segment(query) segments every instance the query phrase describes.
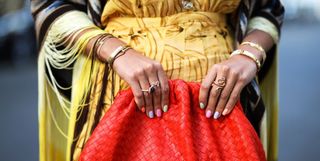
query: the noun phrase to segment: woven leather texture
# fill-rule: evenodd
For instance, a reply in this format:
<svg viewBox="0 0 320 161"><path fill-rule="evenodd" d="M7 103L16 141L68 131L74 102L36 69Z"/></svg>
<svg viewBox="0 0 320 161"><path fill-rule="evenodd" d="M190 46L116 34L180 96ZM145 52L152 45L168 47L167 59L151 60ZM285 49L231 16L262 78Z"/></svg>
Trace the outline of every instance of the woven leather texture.
<svg viewBox="0 0 320 161"><path fill-rule="evenodd" d="M99 123L90 137L83 150L80 157L80 161L136 161L140 160L153 161L240 161L266 161L265 154L261 143L255 131L243 113L240 103L237 104L231 114L225 117L221 117L217 120L205 118L204 110L200 110L198 97L200 85L197 83L187 83L181 80L175 80L169 82L170 88L170 100L169 111L160 118L151 119L137 109L131 90L122 91L117 96L112 106Z"/></svg>

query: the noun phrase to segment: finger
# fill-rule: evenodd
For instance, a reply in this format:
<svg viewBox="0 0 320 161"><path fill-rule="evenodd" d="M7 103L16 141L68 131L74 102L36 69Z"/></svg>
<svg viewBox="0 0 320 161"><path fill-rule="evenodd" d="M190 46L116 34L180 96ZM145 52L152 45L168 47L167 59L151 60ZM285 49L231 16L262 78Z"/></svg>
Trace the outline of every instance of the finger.
<svg viewBox="0 0 320 161"><path fill-rule="evenodd" d="M138 80L132 80L134 81L130 82L131 89L132 89L135 101L139 109L144 113L145 113L145 105L143 93L141 90L140 84L139 84Z"/></svg>
<svg viewBox="0 0 320 161"><path fill-rule="evenodd" d="M239 99L240 98L240 94L242 90L244 87L244 83L242 81L238 81L234 87L231 93L227 103L224 110L223 109L222 115L224 116L229 114L232 110Z"/></svg>
<svg viewBox="0 0 320 161"><path fill-rule="evenodd" d="M208 104L206 110L206 116L207 118L211 118L213 114L213 112L215 109L215 107L217 103L218 98L220 95L222 88L214 85L212 85L212 87L210 91L209 99Z"/></svg>
<svg viewBox="0 0 320 161"><path fill-rule="evenodd" d="M160 82L161 94L161 105L163 112L167 112L168 111L169 103L169 90L168 79L165 73L162 68L161 66L161 68L158 72L158 78Z"/></svg>
<svg viewBox="0 0 320 161"><path fill-rule="evenodd" d="M158 81L158 77L156 72L152 72L154 73L149 73L149 81L151 86L154 85L155 87L155 91L151 94L152 96L153 109L157 117L161 117L162 113L161 108L161 95L160 82Z"/></svg>
<svg viewBox="0 0 320 161"><path fill-rule="evenodd" d="M213 113L215 110L216 106L218 102L218 100L222 91L224 87L222 86L217 85L217 83L215 85L212 81L212 87L210 91L210 95L207 108L206 111L206 117L208 118L212 117ZM226 79L226 77L228 70L225 68L219 68L217 72L217 76L215 80L216 82L219 80ZM217 115L216 113L215 115Z"/></svg>
<svg viewBox="0 0 320 161"><path fill-rule="evenodd" d="M150 93L145 91L146 92L143 92L144 99L146 111L148 117L150 118L154 118L154 113L152 103L152 97ZM141 90L148 90L150 86L150 84L145 74L139 76L139 81L141 88Z"/></svg>
<svg viewBox="0 0 320 161"><path fill-rule="evenodd" d="M212 87L212 83L216 77L217 73L217 71L215 67L213 67L208 73L204 80L202 81L199 93L199 105L201 109L205 109L205 108L208 104L208 99L210 94L210 90Z"/></svg>
<svg viewBox="0 0 320 161"><path fill-rule="evenodd" d="M231 93L233 89L238 78L237 74L233 72L229 72L229 73L226 79L226 85L222 91L218 100L218 101L214 114L214 119L218 119L221 115L223 111L225 108L226 104L229 99Z"/></svg>

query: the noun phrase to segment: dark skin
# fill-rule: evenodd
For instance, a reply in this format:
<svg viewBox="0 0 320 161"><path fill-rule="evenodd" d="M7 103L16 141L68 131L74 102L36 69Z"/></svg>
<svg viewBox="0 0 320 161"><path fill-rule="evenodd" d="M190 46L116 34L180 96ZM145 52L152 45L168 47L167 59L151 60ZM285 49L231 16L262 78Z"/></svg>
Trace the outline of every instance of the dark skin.
<svg viewBox="0 0 320 161"><path fill-rule="evenodd" d="M246 56L242 55L236 55L229 58L229 59L218 64L213 65L205 78L202 83L199 96L199 100L200 104L203 103L202 107L204 106L206 110L206 115L209 119L213 115L215 119L219 118L221 115L226 115L230 113L239 99L242 90L251 80L255 78L257 71L257 67L254 61ZM256 30L249 34L245 37L244 41L248 41L253 42L260 45L266 52L272 47L274 43L272 37L268 34L262 31ZM242 45L237 48L246 50L252 53L261 61L263 53L260 51L248 45ZM213 81L222 77L226 77L226 83L225 87L221 90L214 90L217 88L212 88Z"/></svg>
<svg viewBox="0 0 320 161"><path fill-rule="evenodd" d="M228 115L233 109L240 96L241 91L251 80L255 78L257 71L257 66L253 60L243 55L236 55L220 63L213 65L202 82L201 85L199 97L200 107L205 110L205 113L208 118L212 118L212 115L216 119L223 115ZM154 115L161 117L162 112L167 112L169 101L169 93L168 78L165 73L163 68L160 63L145 56L131 48L126 54L116 59L113 65L113 68L121 78L125 80L131 87L133 92L135 101L139 109L147 114L152 119ZM270 35L260 30L254 30L247 35L243 41L249 41L258 44L267 52L273 45L275 43ZM125 44L124 42L116 38L108 39L103 45L101 49L100 56L105 59L118 47ZM252 53L262 62L262 52L248 45L242 45L237 48L246 50ZM226 84L224 88L220 90L216 90L213 85L213 82L222 77L226 77ZM154 93L142 92L141 89L148 89L152 83L157 81L160 81L160 87L156 89ZM88 46L95 40L93 39Z"/></svg>

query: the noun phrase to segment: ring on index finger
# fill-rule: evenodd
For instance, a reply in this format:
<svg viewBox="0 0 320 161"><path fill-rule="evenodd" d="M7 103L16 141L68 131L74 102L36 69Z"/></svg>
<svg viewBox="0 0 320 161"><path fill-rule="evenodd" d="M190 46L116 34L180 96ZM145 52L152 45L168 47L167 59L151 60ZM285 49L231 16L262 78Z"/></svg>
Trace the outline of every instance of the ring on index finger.
<svg viewBox="0 0 320 161"><path fill-rule="evenodd" d="M223 89L226 85L226 78L224 77L222 77L217 80L213 82L211 86L213 87L215 86L218 88L215 89L217 93L218 92Z"/></svg>

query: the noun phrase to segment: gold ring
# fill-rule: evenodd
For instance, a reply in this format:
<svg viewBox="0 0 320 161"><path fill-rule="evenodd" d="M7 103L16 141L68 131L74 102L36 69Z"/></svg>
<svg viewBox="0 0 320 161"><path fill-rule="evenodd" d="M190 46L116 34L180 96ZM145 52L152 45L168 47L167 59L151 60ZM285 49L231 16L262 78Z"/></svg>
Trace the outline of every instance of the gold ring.
<svg viewBox="0 0 320 161"><path fill-rule="evenodd" d="M216 81L213 82L212 85L215 85L221 88L225 87L226 85L226 78L224 77L222 77Z"/></svg>
<svg viewBox="0 0 320 161"><path fill-rule="evenodd" d="M218 93L224 88L222 87L218 87L214 90Z"/></svg>
<svg viewBox="0 0 320 161"><path fill-rule="evenodd" d="M153 85L157 87L161 86L160 85L160 83L161 82L157 81L153 83L151 83L151 87Z"/></svg>
<svg viewBox="0 0 320 161"><path fill-rule="evenodd" d="M160 85L159 81L156 82L151 84L151 86L147 89L143 89L140 91L144 92L148 92L150 94L154 92L155 92L157 86L158 87Z"/></svg>

